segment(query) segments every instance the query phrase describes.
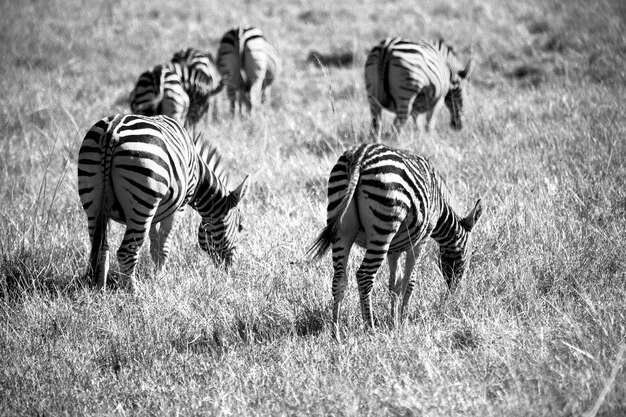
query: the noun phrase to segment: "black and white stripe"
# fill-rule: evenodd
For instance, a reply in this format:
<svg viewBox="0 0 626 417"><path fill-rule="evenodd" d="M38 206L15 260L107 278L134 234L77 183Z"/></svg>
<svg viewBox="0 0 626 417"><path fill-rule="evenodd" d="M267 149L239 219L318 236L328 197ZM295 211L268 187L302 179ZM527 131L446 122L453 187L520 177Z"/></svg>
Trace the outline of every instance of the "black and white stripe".
<svg viewBox="0 0 626 417"><path fill-rule="evenodd" d="M225 34L220 43L217 60L218 70L227 86L227 92L231 107L231 113L235 114L235 101L238 96L240 114L244 103L249 112L269 95L270 87L281 68L280 60L276 51L266 40L258 28L244 26L232 29Z"/></svg>
<svg viewBox="0 0 626 417"><path fill-rule="evenodd" d="M458 130L462 128L463 100L466 83L474 67L474 62L471 58L465 67L460 64L453 49L442 40L430 42L411 42L398 37L383 40L370 51L365 66L365 81L372 117L371 131L374 136L379 137L380 129L381 109L383 108L395 113L394 126L398 133L411 114L415 120L419 114L426 114L426 131L434 128L436 116L444 104L451 112L451 127Z"/></svg>
<svg viewBox="0 0 626 417"><path fill-rule="evenodd" d="M136 114L148 116L159 115L166 115L176 120L180 123L184 123L187 117L189 106L189 99L182 82L179 76L167 65L157 65L152 69L141 74L129 98L131 111Z"/></svg>
<svg viewBox="0 0 626 417"><path fill-rule="evenodd" d="M195 125L209 109L212 104L215 117L217 112L214 96L221 91L222 87L218 82L219 77L213 56L209 53L200 51L189 47L187 50L182 50L175 53L171 60L171 69L180 77L184 89L189 97L188 125Z"/></svg>
<svg viewBox="0 0 626 417"><path fill-rule="evenodd" d="M149 117L134 115L117 115L100 120L87 132L79 152L78 167L78 188L81 201L87 216L91 244L90 263L91 272L99 287L105 287L109 260L107 237L107 228L110 218L127 226L124 237L117 254L122 274L129 278L131 289L135 288L135 269L140 249L149 234L151 243L151 255L159 272L167 260L172 235L179 212L188 204L198 211L202 218L201 227L210 238L210 246L205 236L199 243L215 260L230 265L237 241L241 215L237 205L247 189L245 180L231 193L228 189L228 180L219 164L220 159L216 149L199 136L194 141L180 124L166 116Z"/></svg>
<svg viewBox="0 0 626 417"><path fill-rule="evenodd" d="M351 248L354 243L366 249L364 258L356 274L360 295L363 320L369 327L373 326L370 297L375 276L385 257L389 259L390 271L389 289L392 295L392 313L395 318L395 299L402 296L402 313L408 308L415 280L411 276L415 263L419 261L425 241L431 236L439 245L441 256L441 270L450 290L454 290L469 264L471 251L470 232L482 214L482 207L480 199L466 217L461 217L452 209L449 193L443 181L426 159L412 153L378 144L368 144L359 146L345 152L332 169L328 183L327 224L309 251L318 259L332 246L334 272L333 283L333 320L336 330L347 281L345 270ZM399 257L405 251L407 255L403 278L396 283L396 270Z"/></svg>

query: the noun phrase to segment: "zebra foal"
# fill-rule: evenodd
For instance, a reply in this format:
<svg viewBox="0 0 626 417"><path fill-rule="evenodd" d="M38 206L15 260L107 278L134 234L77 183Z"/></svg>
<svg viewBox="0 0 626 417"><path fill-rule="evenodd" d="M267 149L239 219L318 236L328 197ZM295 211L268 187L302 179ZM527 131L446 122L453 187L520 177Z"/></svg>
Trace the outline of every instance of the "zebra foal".
<svg viewBox="0 0 626 417"><path fill-rule="evenodd" d="M227 93L230 104L231 115L235 113L235 101L238 97L240 115L242 111L242 102L246 107L249 113L263 101L270 92L270 87L281 68L281 62L275 49L268 43L259 29L248 26L232 28L222 38L218 49L217 64L218 70L227 86Z"/></svg>
<svg viewBox="0 0 626 417"><path fill-rule="evenodd" d="M81 145L78 158L78 189L82 205L87 217L91 248L89 259L89 272L99 288L105 288L109 264L107 230L110 219L126 225L126 231L117 254L122 275L128 278L131 291L136 290L135 269L140 249L149 234L151 245L150 252L158 274L163 267L169 254L172 234L178 217L186 204L191 205L202 217L198 233L200 246L210 255L214 262L230 266L241 228L241 214L237 203L246 195L246 179L233 191L228 190L228 178L221 163L221 157L215 148L200 136L193 140L180 124L166 116L117 115L99 120L88 132Z"/></svg>
<svg viewBox="0 0 626 417"><path fill-rule="evenodd" d="M377 140L380 135L381 108L395 113L394 128L399 134L410 114L415 121L419 114L426 114L426 131L434 129L436 116L444 105L450 110L452 128L458 130L462 128L463 118L463 105L466 83L474 68L474 60L470 59L464 68L460 63L452 47L441 40L430 42L413 42L398 37L384 39L369 52L365 66L365 81L372 118L371 133Z"/></svg>
<svg viewBox="0 0 626 417"><path fill-rule="evenodd" d="M354 243L366 249L364 258L356 274L363 320L368 327L373 327L373 318L370 299L374 278L386 256L390 269L389 288L392 296L391 315L397 320L396 299L402 298L400 314L404 315L409 305L415 281L412 275L413 268L422 255L422 250L428 238L432 237L439 245L441 258L441 270L450 291L454 290L469 264L471 252L470 236L472 229L483 213L480 198L467 216L461 217L453 210L448 189L441 178L426 159L412 153L378 144L364 144L346 151L332 168L328 183L327 225L321 232L309 251L317 261L331 248L334 271L332 288L333 298L333 320L335 335L339 339L338 323L345 289L347 285L346 266L351 248ZM407 253L403 277L396 282L398 261L401 253Z"/></svg>

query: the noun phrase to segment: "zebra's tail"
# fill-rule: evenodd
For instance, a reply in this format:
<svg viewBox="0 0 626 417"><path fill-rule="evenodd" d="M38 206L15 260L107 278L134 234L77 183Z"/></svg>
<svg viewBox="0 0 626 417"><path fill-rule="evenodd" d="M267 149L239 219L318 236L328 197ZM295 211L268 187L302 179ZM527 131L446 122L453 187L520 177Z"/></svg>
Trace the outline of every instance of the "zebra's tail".
<svg viewBox="0 0 626 417"><path fill-rule="evenodd" d="M101 264L102 248L107 240L107 230L108 220L104 208L104 203L98 213L95 222L95 226L89 261L91 276L93 283L97 284L102 271L100 269Z"/></svg>
<svg viewBox="0 0 626 417"><path fill-rule="evenodd" d="M113 132L121 120L119 116L111 120L108 127L102 134L105 138L101 142L103 146L101 165L102 173L102 185L100 205L95 216L95 224L89 260L90 271L92 280L94 284L99 284L99 277L107 272L101 271L102 259L102 250L107 241L107 236L108 222L113 201L114 196L109 181L111 173L111 163L115 141L113 140ZM106 280L106 276L102 276L102 285Z"/></svg>
<svg viewBox="0 0 626 417"><path fill-rule="evenodd" d="M322 258L329 249L339 232L345 213L353 198L361 173L361 165L364 153L368 146L362 146L353 154L348 156L348 173L349 181L339 205L337 206L335 215L328 219L326 227L322 230L311 247L307 250L307 256L311 256L313 261L317 261Z"/></svg>

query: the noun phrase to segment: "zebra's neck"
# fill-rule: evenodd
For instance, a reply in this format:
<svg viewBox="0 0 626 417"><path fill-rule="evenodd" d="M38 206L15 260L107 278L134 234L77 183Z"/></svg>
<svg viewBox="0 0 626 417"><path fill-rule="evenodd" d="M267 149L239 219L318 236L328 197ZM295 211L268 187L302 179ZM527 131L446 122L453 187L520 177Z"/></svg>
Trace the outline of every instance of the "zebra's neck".
<svg viewBox="0 0 626 417"><path fill-rule="evenodd" d="M441 249L450 252L463 252L467 243L468 233L461 223L461 219L452 208L448 199L442 196L440 207L440 214L435 227L431 235L436 242L440 245Z"/></svg>
<svg viewBox="0 0 626 417"><path fill-rule="evenodd" d="M208 217L216 217L223 209L227 202L228 192L225 186L218 176L210 169L204 161L198 160L198 178L195 192L189 204L196 209L203 218Z"/></svg>

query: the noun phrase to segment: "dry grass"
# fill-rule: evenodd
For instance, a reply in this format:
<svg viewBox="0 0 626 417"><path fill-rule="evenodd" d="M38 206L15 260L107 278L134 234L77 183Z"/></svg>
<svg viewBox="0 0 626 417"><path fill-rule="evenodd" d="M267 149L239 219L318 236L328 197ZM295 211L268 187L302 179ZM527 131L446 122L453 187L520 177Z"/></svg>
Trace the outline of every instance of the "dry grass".
<svg viewBox="0 0 626 417"><path fill-rule="evenodd" d="M594 410L607 417L626 414L626 374L616 358L626 336L626 242L625 92L626 42L623 5L619 1L587 2L426 1L362 2L357 6L324 1L306 7L297 2L237 2L225 9L219 2L90 2L35 0L0 3L0 133L0 414L76 415L95 414L380 415L571 416ZM141 294L137 298L116 289L101 295L83 284L89 241L76 190L76 154L83 135L99 118L127 110L124 100L140 72L167 59L179 48L194 46L215 51L222 33L241 22L260 26L282 55L285 69L273 92L274 104L252 120L231 120L220 101L221 120L201 126L223 152L236 181L251 173L254 182L244 208L248 228L233 272L217 271L195 243L196 214L190 210L178 233L167 274L152 279L149 256L141 256ZM442 113L436 134L425 135L410 127L394 144L427 155L446 177L464 212L481 195L487 211L477 227L472 269L454 296L448 298L432 252L419 268L419 278L409 319L400 328L391 328L384 275L376 281L374 308L378 325L373 335L362 330L355 284L351 278L344 322L347 338L343 344L332 342L329 326L331 259L311 265L303 254L325 221L325 185L330 168L342 150L364 138L370 120L361 76L366 50L388 34L415 38L445 36L466 59L471 53L480 64L474 74L467 124L461 133L451 131ZM321 69L306 61L311 50L352 54L353 66ZM350 265L353 272L361 255L354 253Z"/></svg>

